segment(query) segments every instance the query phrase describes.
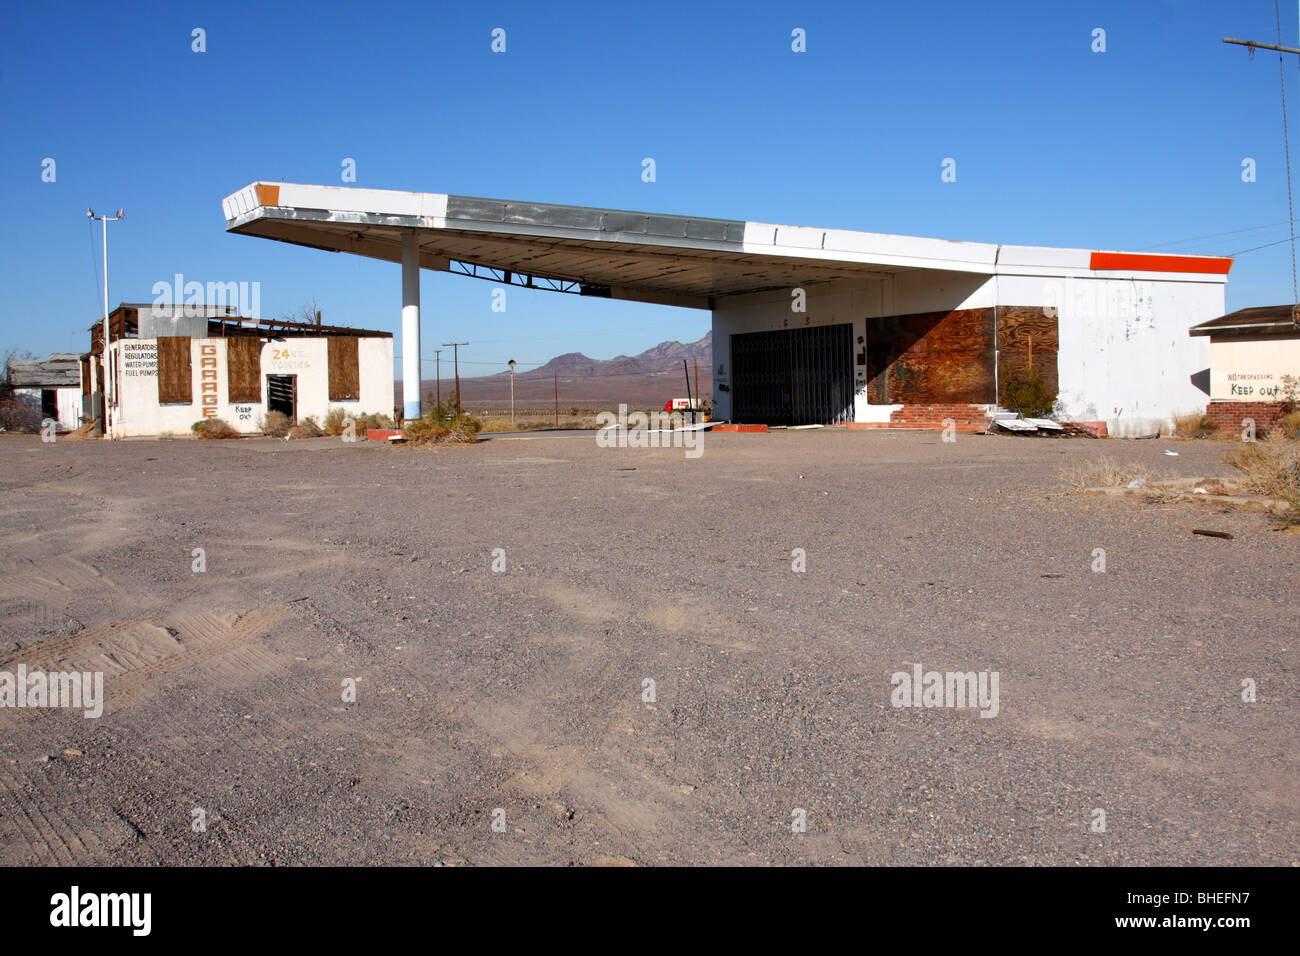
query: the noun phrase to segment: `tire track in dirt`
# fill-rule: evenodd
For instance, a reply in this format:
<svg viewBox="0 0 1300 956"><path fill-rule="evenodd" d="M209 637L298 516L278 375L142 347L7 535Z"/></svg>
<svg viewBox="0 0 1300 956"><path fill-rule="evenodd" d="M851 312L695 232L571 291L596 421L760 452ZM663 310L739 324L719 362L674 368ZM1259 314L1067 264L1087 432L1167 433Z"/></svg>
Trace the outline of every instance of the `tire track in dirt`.
<svg viewBox="0 0 1300 956"><path fill-rule="evenodd" d="M19 840L28 850L28 856L49 857L38 861L66 865L75 863L79 857L86 852L86 846L77 837L75 828L59 814L57 801L47 788L37 786L36 774L15 777L5 761L0 763L0 821L9 819L13 826L0 829L4 836L5 855L9 862L18 862L9 858Z"/></svg>

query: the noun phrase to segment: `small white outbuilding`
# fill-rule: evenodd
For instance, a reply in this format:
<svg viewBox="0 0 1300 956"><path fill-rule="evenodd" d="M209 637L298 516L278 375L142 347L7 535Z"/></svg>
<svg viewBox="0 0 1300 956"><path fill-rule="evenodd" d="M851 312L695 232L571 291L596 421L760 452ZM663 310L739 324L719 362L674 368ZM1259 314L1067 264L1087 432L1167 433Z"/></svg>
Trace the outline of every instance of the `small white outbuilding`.
<svg viewBox="0 0 1300 956"><path fill-rule="evenodd" d="M56 431L67 431L79 427L81 411L80 357L74 353L52 353L48 359L10 360L8 364L9 383L17 400L25 402L40 413L42 420L54 420Z"/></svg>
<svg viewBox="0 0 1300 956"><path fill-rule="evenodd" d="M201 418L220 418L242 433L260 432L270 412L280 412L296 423L310 416L321 422L333 408L355 417L370 414L392 415L394 397L392 333L316 324L243 318L231 307L122 304L109 315L107 436L114 438L188 433ZM90 405L97 409L105 385L101 371L103 319L91 326L91 348L81 365Z"/></svg>

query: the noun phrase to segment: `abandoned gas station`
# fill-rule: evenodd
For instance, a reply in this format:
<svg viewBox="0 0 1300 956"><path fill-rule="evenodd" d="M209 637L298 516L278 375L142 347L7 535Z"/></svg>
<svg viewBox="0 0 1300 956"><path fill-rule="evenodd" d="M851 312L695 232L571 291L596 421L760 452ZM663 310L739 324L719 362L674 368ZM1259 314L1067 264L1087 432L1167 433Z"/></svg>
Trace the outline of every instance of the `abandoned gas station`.
<svg viewBox="0 0 1300 956"><path fill-rule="evenodd" d="M256 182L225 198L223 206L229 232L401 263L403 409L407 418L420 415L420 269L439 270L513 286L711 311L714 348L714 417L744 423L900 427L955 419L959 424L982 423L997 406L1001 381L1033 375L1058 394L1062 420L1104 424L1111 435L1144 433L1206 403L1209 359L1205 338L1187 335L1190 327L1222 315L1231 259L964 242L819 228L387 190Z"/></svg>

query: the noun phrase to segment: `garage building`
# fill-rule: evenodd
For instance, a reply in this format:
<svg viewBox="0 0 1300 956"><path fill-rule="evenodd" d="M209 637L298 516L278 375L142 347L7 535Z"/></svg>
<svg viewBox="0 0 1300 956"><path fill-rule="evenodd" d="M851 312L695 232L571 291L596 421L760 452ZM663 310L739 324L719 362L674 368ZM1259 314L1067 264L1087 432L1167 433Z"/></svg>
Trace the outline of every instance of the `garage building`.
<svg viewBox="0 0 1300 956"><path fill-rule="evenodd" d="M192 425L203 418L221 418L241 433L260 432L269 412L281 412L296 422L310 416L321 422L331 409L340 408L352 415L393 413L393 354L391 333L342 327L240 317L233 306L164 305L123 303L109 315L108 437L152 436L169 433L189 435ZM86 406L98 415L104 384L100 369L103 335L103 318L90 327L91 350L82 357L81 380Z"/></svg>

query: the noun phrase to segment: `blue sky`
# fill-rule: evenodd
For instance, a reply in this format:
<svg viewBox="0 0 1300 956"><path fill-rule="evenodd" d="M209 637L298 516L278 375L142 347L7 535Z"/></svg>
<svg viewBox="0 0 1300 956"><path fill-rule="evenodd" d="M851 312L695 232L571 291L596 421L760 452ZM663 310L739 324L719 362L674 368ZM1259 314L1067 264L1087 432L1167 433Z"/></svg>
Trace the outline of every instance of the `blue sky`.
<svg viewBox="0 0 1300 956"><path fill-rule="evenodd" d="M158 280L260 282L262 316L278 316L314 298L329 322L400 331L400 281L397 266L224 233L221 198L254 180L339 184L343 159L356 159L357 185L801 224L979 241L1223 255L1287 239L1287 200L1277 54L1223 45L1224 35L1277 42L1270 2L1016 2L540 4L323 3L47 3L9 5L0 37L0 207L4 213L0 350L83 351L101 306L99 229L83 213L126 209L124 221L109 225L111 301L149 301ZM526 367L568 350L603 358L636 353L665 339L695 340L709 329L708 313L512 289L505 314L491 311L491 283L426 271L422 285L425 374L441 341L466 340L461 370L486 375L513 357ZM1291 257L1286 241L1239 256L1227 290L1229 309L1291 300ZM1288 56L1286 79L1294 144L1300 149L1300 65ZM1297 44L1297 8L1290 0L1282 8L1283 43ZM942 183L939 164L948 156L957 161L957 182ZM491 30L506 29L506 53L491 53ZM791 30L807 32L807 53L791 52ZM657 182L641 181L642 158L656 160ZM1256 160L1257 182L1242 182L1242 160ZM206 53L190 50L195 27L206 30ZM1105 29L1106 52L1092 52L1093 29ZM45 158L55 159L55 182L41 181Z"/></svg>

